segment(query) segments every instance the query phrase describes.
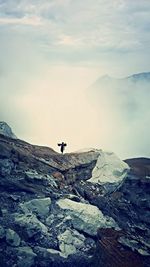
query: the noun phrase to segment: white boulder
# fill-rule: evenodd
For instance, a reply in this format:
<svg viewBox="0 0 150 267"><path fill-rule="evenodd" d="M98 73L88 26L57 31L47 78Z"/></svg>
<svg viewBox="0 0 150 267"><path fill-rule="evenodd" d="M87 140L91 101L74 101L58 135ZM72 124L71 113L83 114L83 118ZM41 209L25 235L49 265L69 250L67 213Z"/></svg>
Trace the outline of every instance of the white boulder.
<svg viewBox="0 0 150 267"><path fill-rule="evenodd" d="M95 206L93 205L76 202L69 199L61 199L57 201L57 203L61 209L68 210L68 212L71 217L73 225L75 229L80 230L91 235L92 236L96 235L97 233L98 228L110 228L115 227L113 228L118 228L118 226L114 220L110 217L104 216L102 212Z"/></svg>
<svg viewBox="0 0 150 267"><path fill-rule="evenodd" d="M92 172L92 176L88 181L88 182L95 183L103 184L106 183L120 183L125 177L130 168L129 167L126 163L118 158L115 154L111 152L107 152L99 151L99 156L97 160L96 166L94 168Z"/></svg>

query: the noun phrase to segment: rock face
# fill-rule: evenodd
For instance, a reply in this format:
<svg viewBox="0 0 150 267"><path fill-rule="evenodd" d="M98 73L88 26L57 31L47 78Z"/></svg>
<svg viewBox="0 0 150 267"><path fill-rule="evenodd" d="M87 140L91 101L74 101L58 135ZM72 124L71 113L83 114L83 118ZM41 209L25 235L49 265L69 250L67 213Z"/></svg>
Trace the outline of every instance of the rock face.
<svg viewBox="0 0 150 267"><path fill-rule="evenodd" d="M62 155L49 148L45 147L34 146L18 139L13 139L4 135L0 135L0 251L1 267L8 267L12 266L21 267L73 267L77 266L88 267L150 267L150 163L150 159L131 159L124 162L119 159L112 153L108 153L101 150L93 149Z"/></svg>
<svg viewBox="0 0 150 267"><path fill-rule="evenodd" d="M13 133L11 128L10 127L6 122L0 122L0 134L2 134L11 138L15 138L16 139L17 138L14 133Z"/></svg>

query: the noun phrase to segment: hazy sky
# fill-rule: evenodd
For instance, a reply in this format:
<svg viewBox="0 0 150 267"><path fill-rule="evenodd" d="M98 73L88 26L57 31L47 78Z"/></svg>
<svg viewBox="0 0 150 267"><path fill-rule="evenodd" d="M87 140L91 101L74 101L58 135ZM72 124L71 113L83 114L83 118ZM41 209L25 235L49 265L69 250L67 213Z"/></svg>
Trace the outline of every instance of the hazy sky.
<svg viewBox="0 0 150 267"><path fill-rule="evenodd" d="M122 125L113 112L109 122L116 125L115 129L109 128L107 134L101 134L98 109L90 100L86 89L98 78L106 73L115 77L121 77L136 73L150 70L150 58L149 54L150 44L150 0L39 0L0 0L0 119L10 124L17 136L30 142L50 146L57 150L57 142L64 141L68 143L68 152L86 147L96 147L113 150L122 157L141 155L149 155L147 140L143 144L144 149L141 151L142 141L133 147L126 137L120 134ZM114 136L125 142L126 151L120 146L113 142ZM130 137L130 131L127 120L124 128ZM107 118L107 111L111 114L110 105L108 110L104 109ZM144 126L138 121L138 129ZM104 111L104 122L110 124L106 119Z"/></svg>

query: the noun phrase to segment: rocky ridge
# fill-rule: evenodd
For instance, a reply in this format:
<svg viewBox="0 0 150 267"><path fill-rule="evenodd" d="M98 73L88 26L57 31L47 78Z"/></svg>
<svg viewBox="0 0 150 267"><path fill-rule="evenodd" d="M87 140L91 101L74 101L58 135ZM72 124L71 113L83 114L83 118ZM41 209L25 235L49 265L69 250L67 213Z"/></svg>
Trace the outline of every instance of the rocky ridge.
<svg viewBox="0 0 150 267"><path fill-rule="evenodd" d="M150 267L150 166L150 159L140 159L120 161L114 153L94 149L84 152L72 153L61 155L50 148L31 145L21 140L8 137L0 134L0 250L1 266L23 267L65 267L69 266L96 267L108 266L119 267L131 267L135 265L137 267Z"/></svg>
<svg viewBox="0 0 150 267"><path fill-rule="evenodd" d="M6 122L2 122L1 120L0 125L0 134L2 134L11 138L15 138L16 139L17 138L15 134L13 133L11 128Z"/></svg>

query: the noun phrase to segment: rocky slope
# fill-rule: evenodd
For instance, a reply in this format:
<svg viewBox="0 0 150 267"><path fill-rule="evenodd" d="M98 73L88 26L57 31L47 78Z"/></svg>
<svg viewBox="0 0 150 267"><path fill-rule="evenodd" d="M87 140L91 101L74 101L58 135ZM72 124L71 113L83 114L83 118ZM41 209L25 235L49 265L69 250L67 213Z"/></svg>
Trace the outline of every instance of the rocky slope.
<svg viewBox="0 0 150 267"><path fill-rule="evenodd" d="M139 267L150 267L150 261L150 159L135 159L123 161L119 160L115 154L94 149L84 152L66 154L62 155L49 148L31 145L21 140L8 137L0 134L0 251L1 267L5 266L22 267L65 267L69 266L96 267L130 267L134 266Z"/></svg>

